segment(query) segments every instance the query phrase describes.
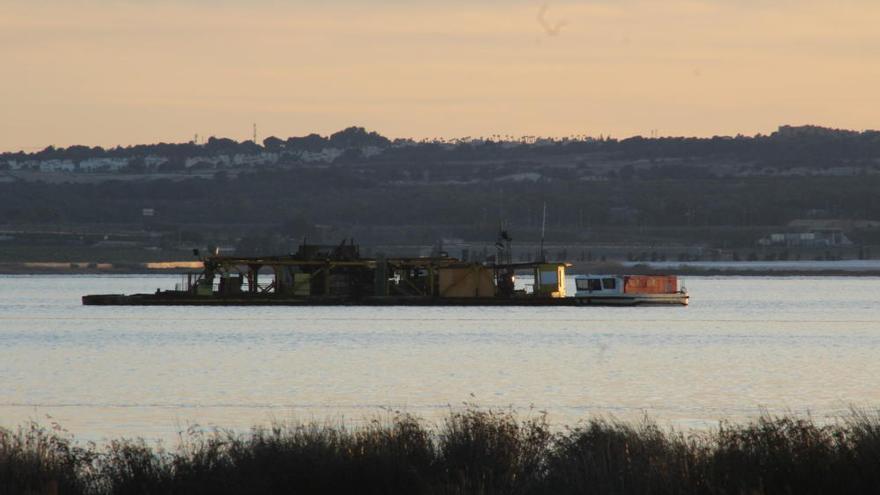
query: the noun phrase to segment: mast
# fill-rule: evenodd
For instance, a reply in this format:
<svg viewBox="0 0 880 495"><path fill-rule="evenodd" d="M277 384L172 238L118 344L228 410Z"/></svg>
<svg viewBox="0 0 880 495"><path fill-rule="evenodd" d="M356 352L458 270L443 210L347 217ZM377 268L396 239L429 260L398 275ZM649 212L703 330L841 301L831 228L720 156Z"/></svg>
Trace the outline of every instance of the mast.
<svg viewBox="0 0 880 495"><path fill-rule="evenodd" d="M541 230L540 253L540 258L541 262L546 262L544 247L546 221L547 207L546 200L543 204L542 225Z"/></svg>

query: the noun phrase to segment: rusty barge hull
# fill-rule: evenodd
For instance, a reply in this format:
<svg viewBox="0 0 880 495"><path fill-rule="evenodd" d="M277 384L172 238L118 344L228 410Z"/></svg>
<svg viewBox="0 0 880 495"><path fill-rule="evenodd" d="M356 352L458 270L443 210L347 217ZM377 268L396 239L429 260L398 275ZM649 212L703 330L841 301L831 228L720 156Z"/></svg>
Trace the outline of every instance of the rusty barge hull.
<svg viewBox="0 0 880 495"><path fill-rule="evenodd" d="M636 295L629 297L571 297L553 298L519 297L506 298L492 297L448 298L424 297L369 297L355 300L347 298L325 297L296 298L290 297L258 296L223 297L211 296L195 296L188 293L174 294L134 294L130 295L112 294L82 296L83 305L106 306L527 306L531 307L590 306L688 305L688 295L663 298L647 298Z"/></svg>

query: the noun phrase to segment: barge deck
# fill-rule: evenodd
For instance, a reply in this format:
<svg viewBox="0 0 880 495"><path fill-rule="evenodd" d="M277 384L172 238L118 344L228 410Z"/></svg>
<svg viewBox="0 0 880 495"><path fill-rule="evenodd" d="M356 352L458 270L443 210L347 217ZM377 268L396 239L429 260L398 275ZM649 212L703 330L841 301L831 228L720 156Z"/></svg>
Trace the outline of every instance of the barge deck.
<svg viewBox="0 0 880 495"><path fill-rule="evenodd" d="M299 298L266 296L238 297L194 296L188 293L175 294L166 292L159 294L134 294L130 295L116 294L90 295L82 296L83 305L106 306L516 306L539 307L588 306L688 305L688 296L684 294L647 298L637 296L621 297L572 297L550 298L522 297L504 298L490 297L452 298L418 297L369 297L357 300L340 297L319 297Z"/></svg>

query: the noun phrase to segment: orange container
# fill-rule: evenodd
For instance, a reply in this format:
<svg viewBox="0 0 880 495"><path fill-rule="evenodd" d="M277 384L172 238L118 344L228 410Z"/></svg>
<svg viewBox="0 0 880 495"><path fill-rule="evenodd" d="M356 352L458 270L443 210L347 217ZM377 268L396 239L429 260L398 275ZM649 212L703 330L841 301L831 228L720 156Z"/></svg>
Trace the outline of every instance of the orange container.
<svg viewBox="0 0 880 495"><path fill-rule="evenodd" d="M674 293L678 291L678 287L677 276L654 276L632 275L624 277L624 293L637 294L655 294Z"/></svg>

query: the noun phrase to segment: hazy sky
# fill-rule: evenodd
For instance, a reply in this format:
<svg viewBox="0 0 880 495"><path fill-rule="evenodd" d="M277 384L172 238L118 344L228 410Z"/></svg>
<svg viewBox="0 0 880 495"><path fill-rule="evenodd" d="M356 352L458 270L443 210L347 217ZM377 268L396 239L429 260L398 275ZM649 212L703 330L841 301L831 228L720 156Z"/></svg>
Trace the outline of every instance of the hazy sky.
<svg viewBox="0 0 880 495"><path fill-rule="evenodd" d="M876 0L732 0L460 1L347 0L299 1L0 0L0 151L75 144L108 145L190 140L196 134L248 138L255 121L260 137L326 133L358 124L392 137L459 137L498 134L562 136L576 134L627 136L636 134L701 135L770 132L780 124L815 124L859 129L880 127L880 3Z"/></svg>

